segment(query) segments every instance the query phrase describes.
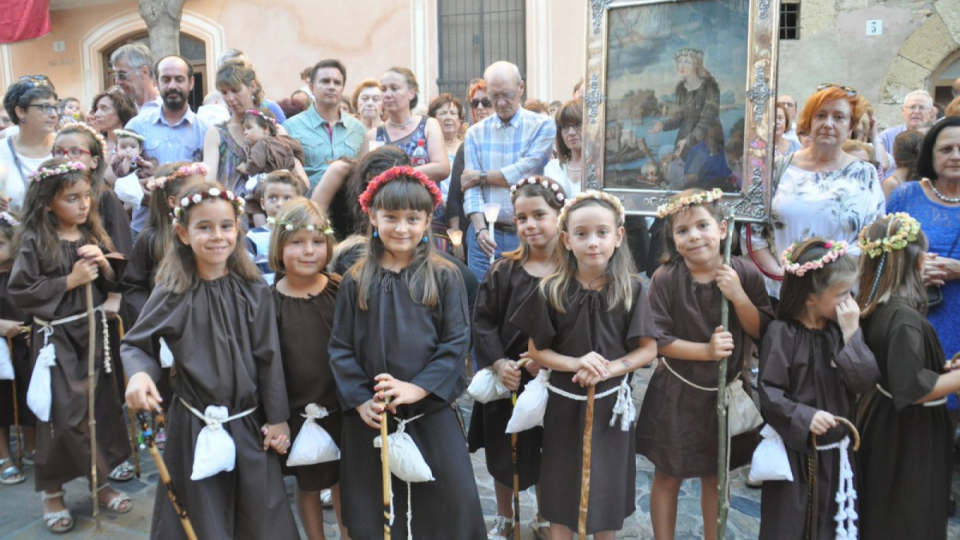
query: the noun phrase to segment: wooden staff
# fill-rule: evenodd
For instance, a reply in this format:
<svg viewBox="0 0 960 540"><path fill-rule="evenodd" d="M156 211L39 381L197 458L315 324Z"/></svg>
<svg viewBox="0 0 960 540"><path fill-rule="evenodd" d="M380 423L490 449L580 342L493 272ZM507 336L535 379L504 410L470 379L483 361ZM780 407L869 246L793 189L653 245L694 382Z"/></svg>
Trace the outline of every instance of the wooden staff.
<svg viewBox="0 0 960 540"><path fill-rule="evenodd" d="M87 313L88 331L88 415L91 455L91 485L93 514L95 519L97 532L101 531L101 527L98 498L97 443L96 431L95 404L96 375L95 371L96 343L96 326L95 315L93 306L92 283L87 283L85 287L85 293Z"/></svg>
<svg viewBox="0 0 960 540"><path fill-rule="evenodd" d="M728 453L729 447L726 396L728 357L723 357L718 364L718 387L717 407L719 423L718 460L718 495L717 540L724 540L725 536L729 506L728 487ZM730 265L732 241L735 219L732 213L727 218L728 225L724 248L723 264ZM729 303L725 296L721 295L721 325L726 332L729 327Z"/></svg>
<svg viewBox="0 0 960 540"><path fill-rule="evenodd" d="M515 540L521 540L520 511L519 479L517 446L518 442L518 433L512 433L511 437L513 480L513 495L514 517L513 519ZM518 368L522 368L527 363L532 360L529 358L523 358L518 363ZM512 404L515 408L517 400L517 391L511 392Z"/></svg>
<svg viewBox="0 0 960 540"><path fill-rule="evenodd" d="M817 438L816 434L811 433L811 451L808 455L807 463L808 469L808 489L805 540L816 540L817 536L819 499L818 495L818 461ZM854 439L853 451L855 452L859 450L861 440L860 435L854 424L845 418L838 416L833 416L836 421L847 426Z"/></svg>
<svg viewBox="0 0 960 540"><path fill-rule="evenodd" d="M23 439L20 428L19 420L18 399L16 373L12 382L13 412L14 412L14 422L17 444L17 467L22 469L22 458L24 453L23 444ZM13 350L13 338L8 337L7 340L8 348L10 352L11 364L12 366L14 357Z"/></svg>
<svg viewBox="0 0 960 540"><path fill-rule="evenodd" d="M166 488L168 496L181 523L188 540L198 540L189 518L186 508L180 504L168 470L162 457L155 443L150 414L144 410L136 414L142 429L143 437L156 464L161 481ZM157 424L163 426L164 418L159 407L155 407L158 412L157 419Z"/></svg>
<svg viewBox="0 0 960 540"><path fill-rule="evenodd" d="M133 448L134 465L135 469L135 474L138 479L141 477L141 470L140 463L139 448L134 420L132 412L128 408L124 415L127 417L129 435ZM119 341L122 340L125 334L125 329L122 319L118 313L113 317L117 324ZM129 380L126 376L121 362L119 367L122 371L125 384L128 384ZM122 397L124 393L120 385L119 379L117 379L118 394ZM119 346L112 350L119 351Z"/></svg>
<svg viewBox="0 0 960 540"><path fill-rule="evenodd" d="M581 493L580 502L578 528L579 539L586 540L587 536L586 532L588 511L590 482L591 455L592 453L592 434L593 428L595 395L596 385L588 387L585 425L583 438L582 459Z"/></svg>
<svg viewBox="0 0 960 540"><path fill-rule="evenodd" d="M392 479L389 467L388 444L388 426L389 414L386 407L389 403L389 396L383 404L383 411L380 416L381 444L382 477L383 479L383 512L384 540L391 540L391 522L390 524L391 511ZM407 504L412 504L409 500Z"/></svg>

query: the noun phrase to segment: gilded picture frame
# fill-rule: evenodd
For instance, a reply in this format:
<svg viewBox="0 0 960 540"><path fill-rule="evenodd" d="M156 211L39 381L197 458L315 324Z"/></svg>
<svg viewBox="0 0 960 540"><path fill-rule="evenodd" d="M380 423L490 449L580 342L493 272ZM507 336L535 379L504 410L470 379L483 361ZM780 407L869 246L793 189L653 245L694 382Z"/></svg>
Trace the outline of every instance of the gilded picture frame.
<svg viewBox="0 0 960 540"><path fill-rule="evenodd" d="M769 213L768 184L773 167L779 0L589 0L587 7L587 63L584 81L584 127L583 131L585 188L600 189L620 197L630 214L651 215L678 192L691 187L710 189L720 187L725 193L723 201L740 221L763 221Z"/></svg>

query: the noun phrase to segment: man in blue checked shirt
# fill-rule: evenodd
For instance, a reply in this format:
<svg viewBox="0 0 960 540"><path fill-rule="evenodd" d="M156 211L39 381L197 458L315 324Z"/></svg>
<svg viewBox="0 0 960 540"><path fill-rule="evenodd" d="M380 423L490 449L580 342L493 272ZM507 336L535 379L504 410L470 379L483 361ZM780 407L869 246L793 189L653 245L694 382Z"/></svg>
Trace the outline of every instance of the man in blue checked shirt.
<svg viewBox="0 0 960 540"><path fill-rule="evenodd" d="M521 108L524 86L518 67L512 63L500 61L488 66L484 75L489 99L493 104L496 113L471 127L466 134L464 145L465 168L461 180L464 196L464 211L471 223L467 231L467 264L481 281L490 264L490 256L517 249L519 242L514 224L510 187L521 179L542 174L545 166L551 158L556 134L554 119ZM499 203L500 209L495 226L494 238L490 237L484 215L484 203Z"/></svg>

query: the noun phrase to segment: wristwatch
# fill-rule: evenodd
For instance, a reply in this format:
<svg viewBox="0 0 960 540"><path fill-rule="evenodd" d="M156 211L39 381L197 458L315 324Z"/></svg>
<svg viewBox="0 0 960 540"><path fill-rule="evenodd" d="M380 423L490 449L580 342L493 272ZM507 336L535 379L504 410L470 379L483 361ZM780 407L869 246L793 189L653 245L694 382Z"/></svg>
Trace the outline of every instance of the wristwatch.
<svg viewBox="0 0 960 540"><path fill-rule="evenodd" d="M485 171L480 171L479 176L479 182L481 186L485 185L487 182L487 172Z"/></svg>

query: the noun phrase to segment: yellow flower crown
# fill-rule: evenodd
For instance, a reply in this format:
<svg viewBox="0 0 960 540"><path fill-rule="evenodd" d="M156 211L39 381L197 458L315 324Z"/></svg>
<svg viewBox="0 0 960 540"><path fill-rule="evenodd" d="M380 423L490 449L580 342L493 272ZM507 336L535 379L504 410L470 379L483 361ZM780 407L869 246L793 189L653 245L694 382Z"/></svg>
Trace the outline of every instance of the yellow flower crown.
<svg viewBox="0 0 960 540"><path fill-rule="evenodd" d="M690 206L698 206L715 202L723 198L723 191L717 187L712 190L681 197L676 197L672 199L666 204L659 206L657 210L657 218L662 219L683 209Z"/></svg>
<svg viewBox="0 0 960 540"><path fill-rule="evenodd" d="M574 197L567 200L560 212L558 219L559 227L562 229L569 213L573 207L582 202L590 199L603 201L611 205L614 209L618 216L618 225L622 225L625 220L625 210L622 203L618 198L607 193L595 190L588 190L580 193Z"/></svg>
<svg viewBox="0 0 960 540"><path fill-rule="evenodd" d="M861 230L858 239L858 244L861 250L872 258L879 256L885 252L887 253L905 248L909 243L917 240L917 235L920 230L920 223L908 214L903 212L899 212L889 216L888 235L869 242L867 238L867 233L869 226ZM890 228L895 219L900 221L900 226L894 234L889 234Z"/></svg>

